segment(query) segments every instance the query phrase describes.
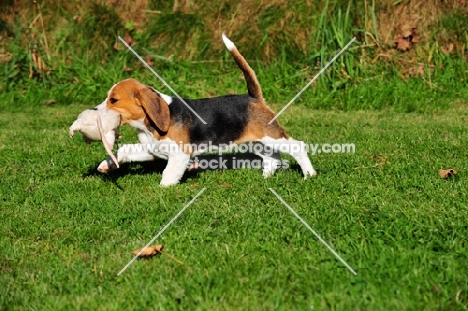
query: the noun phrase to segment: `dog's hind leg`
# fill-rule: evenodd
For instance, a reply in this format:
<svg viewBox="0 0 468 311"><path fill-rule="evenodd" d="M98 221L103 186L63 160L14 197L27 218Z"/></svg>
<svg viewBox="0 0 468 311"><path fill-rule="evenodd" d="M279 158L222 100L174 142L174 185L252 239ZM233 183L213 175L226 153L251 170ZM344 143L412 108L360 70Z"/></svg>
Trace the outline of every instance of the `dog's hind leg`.
<svg viewBox="0 0 468 311"><path fill-rule="evenodd" d="M281 167L281 163L280 156L279 152L276 151L270 148L270 149L266 147L266 146L262 144L262 151L260 152L255 152L256 155L260 156L263 160L262 166L263 170L263 174L264 178L268 178L270 176L274 174L277 169L277 168Z"/></svg>
<svg viewBox="0 0 468 311"><path fill-rule="evenodd" d="M301 141L295 140L290 137L286 138L275 139L270 137L265 137L259 141L273 150L282 152L291 155L297 162L300 166L302 170L305 179L310 176L316 176L317 174L312 165L307 153L307 147L305 143Z"/></svg>

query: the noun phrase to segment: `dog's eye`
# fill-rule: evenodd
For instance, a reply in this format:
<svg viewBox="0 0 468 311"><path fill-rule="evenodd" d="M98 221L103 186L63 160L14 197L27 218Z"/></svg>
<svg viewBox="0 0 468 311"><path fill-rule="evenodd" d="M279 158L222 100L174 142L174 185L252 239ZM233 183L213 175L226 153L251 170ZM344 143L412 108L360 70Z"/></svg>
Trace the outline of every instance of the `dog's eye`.
<svg viewBox="0 0 468 311"><path fill-rule="evenodd" d="M118 100L114 98L110 98L109 100L111 104L115 104L117 101Z"/></svg>

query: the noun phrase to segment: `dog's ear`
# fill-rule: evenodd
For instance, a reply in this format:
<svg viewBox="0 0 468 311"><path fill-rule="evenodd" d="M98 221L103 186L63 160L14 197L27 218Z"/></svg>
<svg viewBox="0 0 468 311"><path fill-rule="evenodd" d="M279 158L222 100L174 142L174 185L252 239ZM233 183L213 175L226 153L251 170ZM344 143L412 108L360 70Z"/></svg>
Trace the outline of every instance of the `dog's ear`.
<svg viewBox="0 0 468 311"><path fill-rule="evenodd" d="M165 132L169 131L170 119L170 113L168 105L156 92L149 87L145 87L140 89L136 95L136 97L140 102L147 115L160 131Z"/></svg>

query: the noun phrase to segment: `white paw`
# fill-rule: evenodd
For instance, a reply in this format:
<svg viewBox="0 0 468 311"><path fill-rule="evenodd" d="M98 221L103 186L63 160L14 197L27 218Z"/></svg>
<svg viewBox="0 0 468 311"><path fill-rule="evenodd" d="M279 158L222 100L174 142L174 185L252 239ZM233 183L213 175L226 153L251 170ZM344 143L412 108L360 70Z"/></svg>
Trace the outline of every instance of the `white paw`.
<svg viewBox="0 0 468 311"><path fill-rule="evenodd" d="M165 187L163 188L169 187L175 185L179 184L178 183L178 181L172 182L174 181L170 182L165 182L161 181L160 183L160 187Z"/></svg>
<svg viewBox="0 0 468 311"><path fill-rule="evenodd" d="M273 175L275 171L273 170L264 170L263 173L263 177L266 178L267 178Z"/></svg>
<svg viewBox="0 0 468 311"><path fill-rule="evenodd" d="M171 177L169 179L166 175L166 178L163 173L163 177L160 183L160 186L163 187L167 187L171 186L176 185L179 183L179 179Z"/></svg>
<svg viewBox="0 0 468 311"><path fill-rule="evenodd" d="M279 160L264 160L263 165L263 177L266 178L270 177L271 176L275 173L277 169L281 168L282 164Z"/></svg>
<svg viewBox="0 0 468 311"><path fill-rule="evenodd" d="M308 171L306 175L305 175L303 179L305 180L310 176L317 176L317 172L314 170L310 170L312 171Z"/></svg>

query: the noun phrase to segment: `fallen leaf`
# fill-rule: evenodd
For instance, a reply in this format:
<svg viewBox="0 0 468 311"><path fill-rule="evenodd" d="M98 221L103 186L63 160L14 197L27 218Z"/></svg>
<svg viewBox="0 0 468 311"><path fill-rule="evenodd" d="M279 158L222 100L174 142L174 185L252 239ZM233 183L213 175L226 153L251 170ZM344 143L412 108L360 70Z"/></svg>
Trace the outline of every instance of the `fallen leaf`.
<svg viewBox="0 0 468 311"><path fill-rule="evenodd" d="M424 63L420 63L415 66L408 68L402 71L401 74L405 77L424 77L424 67L425 69Z"/></svg>
<svg viewBox="0 0 468 311"><path fill-rule="evenodd" d="M133 38L130 36L129 31L126 31L126 32L123 38L124 40L130 47L134 45L135 42Z"/></svg>
<svg viewBox="0 0 468 311"><path fill-rule="evenodd" d="M161 252L164 247L163 245L152 245L154 246L149 246L143 250L143 252L138 256L141 257L148 257L158 254L156 253L161 253ZM137 249L139 250L135 250L132 254L135 256L143 249Z"/></svg>
<svg viewBox="0 0 468 311"><path fill-rule="evenodd" d="M408 39L411 35L412 34L412 30L410 29L405 29L407 30L402 30L402 37L406 39Z"/></svg>
<svg viewBox="0 0 468 311"><path fill-rule="evenodd" d="M399 38L395 40L396 49L403 51L405 51L409 50L410 46L410 42L407 39L403 38Z"/></svg>
<svg viewBox="0 0 468 311"><path fill-rule="evenodd" d="M448 178L453 175L457 174L457 171L452 169L448 169L446 170L442 169L440 170L439 171L439 176L444 179Z"/></svg>
<svg viewBox="0 0 468 311"><path fill-rule="evenodd" d="M114 49L118 51L122 50L121 49L121 43L120 41L116 41L113 46Z"/></svg>
<svg viewBox="0 0 468 311"><path fill-rule="evenodd" d="M153 256L159 253L169 257L170 258L175 261L182 265L184 265L184 263L171 255L162 252L162 251L164 247L163 245L153 245L143 249L142 253L138 256L143 258ZM140 253L141 249L137 249L139 250L135 250L132 254L135 256Z"/></svg>
<svg viewBox="0 0 468 311"><path fill-rule="evenodd" d="M452 53L454 49L454 44L452 43L450 43L446 45L441 47L441 51L446 55L448 55Z"/></svg>
<svg viewBox="0 0 468 311"><path fill-rule="evenodd" d="M232 184L224 183L219 185L222 187L225 188L231 188L232 186Z"/></svg>
<svg viewBox="0 0 468 311"><path fill-rule="evenodd" d="M153 66L154 65L154 61L152 59L149 54L146 54L146 59L145 59L147 64L150 66Z"/></svg>

